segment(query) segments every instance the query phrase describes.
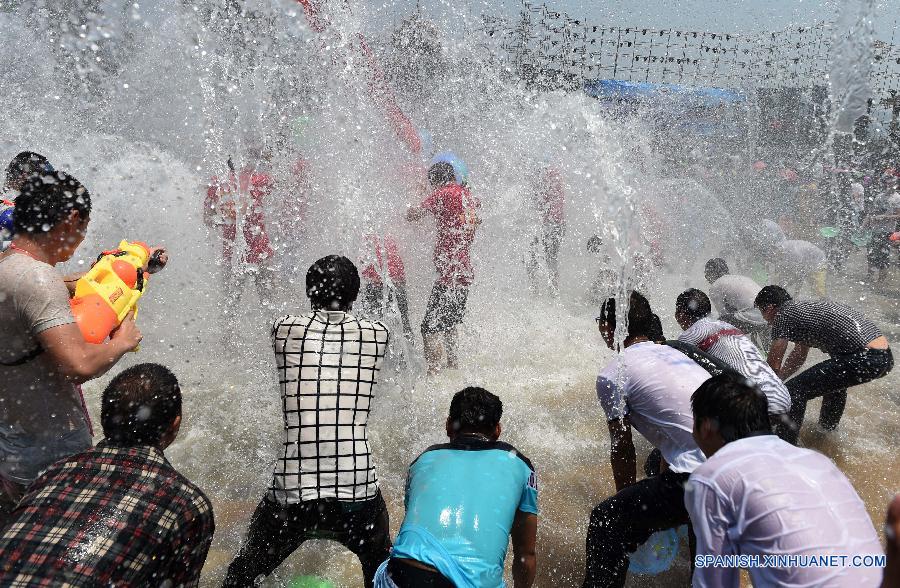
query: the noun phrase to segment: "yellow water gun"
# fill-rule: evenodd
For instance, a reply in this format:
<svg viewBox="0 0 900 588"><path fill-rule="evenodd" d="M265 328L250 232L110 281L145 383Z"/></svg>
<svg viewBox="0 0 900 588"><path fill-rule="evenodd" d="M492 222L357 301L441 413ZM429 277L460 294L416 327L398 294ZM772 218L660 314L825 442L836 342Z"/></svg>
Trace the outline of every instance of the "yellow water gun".
<svg viewBox="0 0 900 588"><path fill-rule="evenodd" d="M103 343L114 329L119 326L126 316L132 309L136 310L136 303L144 293L149 273L144 269L150 260L150 249L145 243L122 240L116 250L104 251L88 272L77 281L74 295L71 301L71 309L75 319L86 341L95 344Z"/></svg>

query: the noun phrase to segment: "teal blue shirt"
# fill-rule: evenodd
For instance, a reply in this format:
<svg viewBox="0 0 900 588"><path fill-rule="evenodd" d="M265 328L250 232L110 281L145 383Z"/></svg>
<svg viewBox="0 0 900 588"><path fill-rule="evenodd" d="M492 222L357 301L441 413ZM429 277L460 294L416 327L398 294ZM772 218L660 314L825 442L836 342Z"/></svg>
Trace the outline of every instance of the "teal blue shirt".
<svg viewBox="0 0 900 588"><path fill-rule="evenodd" d="M435 568L458 586L476 586L480 588L504 587L503 570L511 529L517 511L537 514L537 483L532 464L512 446L501 442L489 442L473 436L461 435L448 444L434 446L425 451L409 468L405 498L406 514L392 552L392 557L418 560Z"/></svg>

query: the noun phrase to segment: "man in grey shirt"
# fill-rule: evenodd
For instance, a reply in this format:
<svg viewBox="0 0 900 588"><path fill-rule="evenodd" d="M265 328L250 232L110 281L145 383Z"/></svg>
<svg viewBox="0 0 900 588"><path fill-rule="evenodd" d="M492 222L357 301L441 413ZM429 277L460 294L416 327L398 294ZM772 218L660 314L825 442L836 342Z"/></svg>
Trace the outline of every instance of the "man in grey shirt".
<svg viewBox="0 0 900 588"><path fill-rule="evenodd" d="M850 588L877 586L883 573L875 566L864 567L864 556L881 556L881 545L865 506L851 484L830 459L815 451L795 447L771 434L766 396L741 378L723 374L705 381L692 395L693 438L708 459L692 472L685 488L685 504L697 538L693 587L698 588L739 588L741 566L748 569L753 585L787 588L826 586ZM767 557L784 558L776 563L767 563Z"/></svg>
<svg viewBox="0 0 900 588"><path fill-rule="evenodd" d="M134 349L142 339L132 315L128 316L107 343L98 345L86 343L70 311L70 292L74 289L75 279L65 280L52 266L69 259L85 237L91 207L90 194L76 179L62 172L52 171L32 176L23 186L15 202L15 236L9 249L0 256L0 359L0 522L40 471L57 460L87 449L92 444L89 419L78 385L106 372L129 350Z"/></svg>

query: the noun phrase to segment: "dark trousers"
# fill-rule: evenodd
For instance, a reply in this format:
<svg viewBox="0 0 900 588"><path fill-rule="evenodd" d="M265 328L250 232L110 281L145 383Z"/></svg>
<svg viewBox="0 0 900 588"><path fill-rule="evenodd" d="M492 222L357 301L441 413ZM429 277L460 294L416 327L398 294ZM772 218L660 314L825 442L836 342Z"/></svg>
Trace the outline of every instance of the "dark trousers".
<svg viewBox="0 0 900 588"><path fill-rule="evenodd" d="M387 304L396 301L406 339L412 342L414 338L409 316L408 301L405 283L397 282L391 287L382 284L372 283L367 283L364 288L362 302L365 315L382 321L384 317L384 296L386 291L388 296Z"/></svg>
<svg viewBox="0 0 900 588"><path fill-rule="evenodd" d="M409 565L397 559L392 558L389 563L387 570L390 577L394 584L399 588L454 588L454 584L441 574L435 571L426 570Z"/></svg>
<svg viewBox="0 0 900 588"><path fill-rule="evenodd" d="M689 516L684 503L684 485L689 477L687 473L677 473L667 470L660 474L640 481L620 491L615 495L600 503L591 513L586 542L586 575L583 588L621 587L625 585L630 553L634 551L655 532L680 526L689 523Z"/></svg>
<svg viewBox="0 0 900 588"><path fill-rule="evenodd" d="M253 587L256 577L269 575L307 539L330 539L342 544L359 558L362 566L365 586L371 588L377 567L389 557L391 546L388 513L380 492L374 499L357 502L342 502L332 499L323 499L282 506L264 497L252 516L246 540L235 560L230 564L223 587Z"/></svg>
<svg viewBox="0 0 900 588"><path fill-rule="evenodd" d="M855 353L843 355L834 355L829 359L816 365L785 382L791 397L790 417L794 426L786 440L796 445L804 419L807 402L811 399L821 396L823 397L819 420L820 426L827 430L835 430L845 409L848 388L874 380L887 374L893 368L893 358L890 350L866 349Z"/></svg>

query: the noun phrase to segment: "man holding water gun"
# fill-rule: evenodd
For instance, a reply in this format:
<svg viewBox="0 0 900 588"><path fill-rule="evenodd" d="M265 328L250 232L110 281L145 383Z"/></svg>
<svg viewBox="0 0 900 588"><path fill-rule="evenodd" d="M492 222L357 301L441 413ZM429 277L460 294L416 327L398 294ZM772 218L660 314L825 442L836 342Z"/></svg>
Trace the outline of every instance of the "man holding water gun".
<svg viewBox="0 0 900 588"><path fill-rule="evenodd" d="M14 220L15 235L8 250L0 254L0 356L0 524L27 487L45 467L60 459L87 449L91 444L91 425L78 385L107 372L124 354L138 345L142 336L135 324L133 310L127 313L119 326L112 331L106 344L87 343L73 315L70 298L74 295L79 276L63 278L52 266L70 259L82 241L87 229L91 207L91 195L78 180L61 171L32 175L24 182L15 201ZM154 271L162 268L168 260L165 250L146 248L147 269Z"/></svg>

